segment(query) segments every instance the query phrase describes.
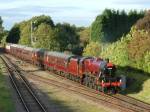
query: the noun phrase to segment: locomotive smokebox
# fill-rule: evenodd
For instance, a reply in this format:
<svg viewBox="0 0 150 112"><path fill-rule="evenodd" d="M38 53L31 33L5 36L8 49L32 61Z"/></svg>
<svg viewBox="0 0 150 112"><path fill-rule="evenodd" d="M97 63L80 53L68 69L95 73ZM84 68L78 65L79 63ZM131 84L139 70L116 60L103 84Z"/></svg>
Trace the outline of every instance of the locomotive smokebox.
<svg viewBox="0 0 150 112"><path fill-rule="evenodd" d="M121 76L121 80L122 84L121 85L121 89L124 90L126 89L126 76L122 75Z"/></svg>

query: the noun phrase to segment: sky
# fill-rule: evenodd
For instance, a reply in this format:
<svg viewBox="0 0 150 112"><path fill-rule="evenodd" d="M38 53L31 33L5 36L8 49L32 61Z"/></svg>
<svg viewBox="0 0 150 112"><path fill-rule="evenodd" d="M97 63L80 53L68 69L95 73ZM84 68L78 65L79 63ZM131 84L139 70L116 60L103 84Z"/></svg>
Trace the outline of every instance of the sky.
<svg viewBox="0 0 150 112"><path fill-rule="evenodd" d="M59 23L67 22L71 24L74 24L78 26L89 26L95 19L97 15L101 14L104 9L107 8L123 10L121 9L128 11L131 9L135 9L139 10L144 9L142 10L149 9L150 7L150 0L0 0L0 16L2 17L3 21L3 26L8 30L16 23L20 22L24 20L29 19L34 16L42 15L42 14L50 16L54 22L55 23L61 22Z"/></svg>

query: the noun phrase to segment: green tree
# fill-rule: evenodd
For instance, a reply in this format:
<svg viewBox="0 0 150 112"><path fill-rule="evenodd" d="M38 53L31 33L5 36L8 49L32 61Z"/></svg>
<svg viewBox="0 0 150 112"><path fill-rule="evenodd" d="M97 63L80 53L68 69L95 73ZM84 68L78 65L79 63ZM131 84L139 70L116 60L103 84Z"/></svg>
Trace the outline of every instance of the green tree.
<svg viewBox="0 0 150 112"><path fill-rule="evenodd" d="M20 38L20 28L19 24L15 24L11 29L9 32L7 37L6 38L6 42L11 43L18 43L18 42Z"/></svg>
<svg viewBox="0 0 150 112"><path fill-rule="evenodd" d="M146 72L150 73L150 51L147 51L145 54L144 59L143 70Z"/></svg>
<svg viewBox="0 0 150 112"><path fill-rule="evenodd" d="M92 42L88 44L84 50L83 55L86 56L94 56L99 57L101 50L101 45L97 42Z"/></svg>
<svg viewBox="0 0 150 112"><path fill-rule="evenodd" d="M23 45L26 45L31 46L31 32L29 23L22 28L21 29L20 38L19 43Z"/></svg>
<svg viewBox="0 0 150 112"><path fill-rule="evenodd" d="M124 66L128 66L130 63L128 55L127 46L129 41L130 42L132 38L132 35L131 37L130 32L127 36L126 34L126 37L123 37L118 41L108 45L107 48L104 49L100 54L100 56L104 58L108 58L114 63L117 65Z"/></svg>
<svg viewBox="0 0 150 112"><path fill-rule="evenodd" d="M32 30L33 30L32 33L34 38L34 34L40 24L41 25L43 23L44 23L50 26L50 27L54 27L54 24L51 18L51 17L43 15L40 16L36 16L32 18L29 20L20 22L20 23L14 25L10 31L8 35L6 41L7 39L7 42L13 43L17 43L19 42L21 44L31 46L31 22L33 27Z"/></svg>
<svg viewBox="0 0 150 112"><path fill-rule="evenodd" d="M97 16L95 21L92 23L91 34L91 40L94 41L104 42L106 43L110 42L114 42L118 40L124 35L125 35L129 32L131 27L136 21L144 16L144 12L142 12L142 11L138 13L137 11L130 11L128 15L124 10L121 11L117 10L117 11L109 9L105 9L102 14Z"/></svg>
<svg viewBox="0 0 150 112"><path fill-rule="evenodd" d="M81 46L86 47L86 46L89 42L90 38L90 32L91 34L90 29L91 28L84 28L84 29L79 32L78 31L80 38L80 42Z"/></svg>
<svg viewBox="0 0 150 112"><path fill-rule="evenodd" d="M36 28L42 23L44 23L51 26L52 27L54 27L54 24L50 16L40 15L41 16L36 16L30 19L29 22L31 23L32 20L33 26L35 28Z"/></svg>
<svg viewBox="0 0 150 112"><path fill-rule="evenodd" d="M2 25L3 21L0 15L0 41L1 41L4 35L4 29Z"/></svg>
<svg viewBox="0 0 150 112"><path fill-rule="evenodd" d="M52 29L51 26L44 23L43 23L39 25L35 34L35 35L37 39L37 40L35 44L36 47L39 48L45 48L51 50L59 50L59 46L57 41L56 40L56 35L55 30Z"/></svg>
<svg viewBox="0 0 150 112"><path fill-rule="evenodd" d="M71 25L67 23L61 24L60 23L56 25L56 32L57 36L56 40L57 40L60 46L60 51L63 51L69 49L67 50L71 50L79 46L80 41L79 40L79 36L76 31L76 27L75 26L71 26Z"/></svg>

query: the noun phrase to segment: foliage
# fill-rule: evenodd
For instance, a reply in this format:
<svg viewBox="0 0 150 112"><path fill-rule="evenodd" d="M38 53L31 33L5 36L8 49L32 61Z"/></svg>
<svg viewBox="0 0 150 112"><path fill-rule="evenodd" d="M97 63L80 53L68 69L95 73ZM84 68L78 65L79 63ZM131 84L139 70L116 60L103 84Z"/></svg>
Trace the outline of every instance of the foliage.
<svg viewBox="0 0 150 112"><path fill-rule="evenodd" d="M130 41L127 47L128 47L128 52L130 61L132 62L131 66L132 66L139 69L146 71L144 72L149 72L150 74L150 53L149 55L150 49L150 37L149 39L150 33L150 13L148 12L147 12L144 18L139 20L135 25L135 29L136 29L134 33L132 34L133 38L131 42Z"/></svg>
<svg viewBox="0 0 150 112"><path fill-rule="evenodd" d="M0 27L2 27L3 20L2 19L0 15Z"/></svg>
<svg viewBox="0 0 150 112"><path fill-rule="evenodd" d="M53 20L52 22L51 17L43 15L39 16L36 16L27 21L23 21L15 25L10 31L7 38L7 42L13 43L17 43L21 44L36 47L45 48L50 50L65 51L67 48L67 50L71 50L81 48L79 47L80 39L79 41L79 36L77 33L77 29L74 25L71 26L70 24L66 23L54 25ZM78 30L80 30L83 28L79 28ZM32 36L32 41L31 38L31 34ZM31 31L32 29L32 33Z"/></svg>
<svg viewBox="0 0 150 112"><path fill-rule="evenodd" d="M126 37L122 37L121 40L118 41L112 44L108 45L106 49L105 49L101 52L100 56L104 58L108 58L113 62L118 65L122 66L126 66L130 64L128 57L127 47L126 47L128 43L131 39L132 38L130 34L129 33Z"/></svg>
<svg viewBox="0 0 150 112"><path fill-rule="evenodd" d="M3 47L4 46L6 45L7 34L7 32L3 37L1 41Z"/></svg>
<svg viewBox="0 0 150 112"><path fill-rule="evenodd" d="M0 34L4 33L3 32L3 26L2 25L3 21L0 15Z"/></svg>
<svg viewBox="0 0 150 112"><path fill-rule="evenodd" d="M90 28L86 28L84 29L79 32L80 40L81 44L80 42L81 46L86 47L86 46L89 42L90 38Z"/></svg>
<svg viewBox="0 0 150 112"><path fill-rule="evenodd" d="M31 33L30 35L31 30L30 32L30 26L29 25L25 25L22 29L20 34L20 38L19 43L23 45L27 45L30 46L31 44L31 38L30 37ZM21 29L21 28L20 27L20 29Z"/></svg>
<svg viewBox="0 0 150 112"><path fill-rule="evenodd" d="M0 15L0 43L1 41L5 35L6 34L2 25L3 24L3 20L2 19Z"/></svg>
<svg viewBox="0 0 150 112"><path fill-rule="evenodd" d="M144 61L143 64L144 62L143 70L149 73L150 73L150 51L149 51L147 52L146 52L144 57Z"/></svg>
<svg viewBox="0 0 150 112"><path fill-rule="evenodd" d="M102 53L101 51L101 56L106 58L107 57L116 64L122 66L128 66L150 73L150 43L150 39L147 33L141 30L138 30L134 27L133 27L129 34L124 37L120 38L122 39L114 43L109 45Z"/></svg>
<svg viewBox="0 0 150 112"><path fill-rule="evenodd" d="M82 56L83 51L83 47L81 46L76 46L78 47L74 47L72 50L72 54L73 54L77 55Z"/></svg>
<svg viewBox="0 0 150 112"><path fill-rule="evenodd" d="M58 50L59 46L57 46L58 44L56 40L55 41L56 36L54 30L50 27L51 26L44 23L43 23L39 25L36 32L35 31L36 40L37 38L35 45L37 48L45 48L51 50Z"/></svg>
<svg viewBox="0 0 150 112"><path fill-rule="evenodd" d="M9 43L18 43L18 42L20 38L20 31L19 24L15 24L11 29L8 34L6 41Z"/></svg>
<svg viewBox="0 0 150 112"><path fill-rule="evenodd" d="M76 31L76 27L74 26L69 25L71 24L66 23L60 24L60 23L56 25L56 31L57 37L56 39L59 44L60 48L60 51L69 50L73 51L71 50L79 46L79 41L80 43L79 38L79 37Z"/></svg>
<svg viewBox="0 0 150 112"><path fill-rule="evenodd" d="M97 16L95 21L93 22L91 30L91 40L93 41L106 42L106 43L110 42L114 42L120 39L121 37L129 32L131 27L138 19L143 17L144 16L144 12L142 12L142 11L138 13L137 11L133 11L131 10L128 14L123 10L121 11L117 10L117 11L109 9L105 9L102 14Z"/></svg>
<svg viewBox="0 0 150 112"><path fill-rule="evenodd" d="M33 39L35 38L34 32L35 33L39 25L43 24L44 23L48 25L50 26L48 27L54 27L54 23L53 22L49 16L42 15L40 16L36 16L27 21L24 21L20 23L20 29L21 33L19 43L24 45L33 46L31 42L32 41L34 40L32 40L31 39L31 25L32 27L32 31ZM42 32L38 34L40 34L40 35L44 32Z"/></svg>
<svg viewBox="0 0 150 112"><path fill-rule="evenodd" d="M94 56L98 57L100 55L101 49L101 45L97 42L90 42L86 47L84 50L83 55L86 56Z"/></svg>
<svg viewBox="0 0 150 112"><path fill-rule="evenodd" d="M147 12L144 18L141 19L137 21L136 26L137 29L139 30L143 30L149 32L150 32L150 12Z"/></svg>
<svg viewBox="0 0 150 112"><path fill-rule="evenodd" d="M150 14L147 14L147 12L143 19L140 19L131 29L129 33L125 36L120 37L121 39L113 43L109 44L108 43L106 47L101 46L105 49L100 52L98 52L99 56L105 58L110 58L111 61L120 66L129 66L136 69L144 71L150 73L150 37L149 39L150 33L150 27L149 23L150 19ZM130 21L127 25L122 25L125 23L119 23L119 21L116 25L121 25L121 27L129 28L138 18L142 17L144 13L140 12L140 13L135 12L137 11L131 11L127 14L124 12L116 12L109 10L105 10L103 14L102 15L97 17L95 22L94 22L92 26L92 29L93 33L94 31L98 30L96 29L93 31L93 27L97 28L95 26L102 28L103 24L105 27L104 29L103 27L103 31L101 34L104 36L106 36L105 32L105 28L108 29L110 28L113 31L113 29L108 25L112 23L106 20L112 20L113 20L114 14L119 15L118 17L122 17L123 20L122 14L123 15L124 13L124 17L127 17L127 21L131 20ZM87 50L87 48L84 49L84 55L93 55L93 51L94 47L92 46L91 45L90 50ZM120 31L125 32L122 28L122 31L121 28L118 27L115 29L119 28L117 31L120 32ZM100 37L97 39L97 36L95 39L98 42ZM98 26L96 23L96 22L100 24ZM100 36L100 31L98 32L94 32L97 33L99 33ZM121 18L117 20L117 21L121 20ZM106 45L104 44L100 43L102 44L100 45ZM96 37L97 34L95 34ZM113 33L111 34L114 35Z"/></svg>
<svg viewBox="0 0 150 112"><path fill-rule="evenodd" d="M35 46L38 47L42 48L46 48L50 50L61 51L65 51L67 49L71 50L74 49L77 45L78 47L79 40L78 36L76 32L76 28L74 26L70 26L70 25L66 23L62 24L57 24L54 28L49 25L45 24L47 23L42 23L41 26L40 24L34 34L35 35L37 40L36 40L35 44L36 42Z"/></svg>
<svg viewBox="0 0 150 112"><path fill-rule="evenodd" d="M107 45L107 47L103 49L105 50L99 51L101 50L96 50L97 52L95 53L99 55L96 55L93 53L95 48L96 47L92 44L87 45L87 46L84 50L84 55L87 56L99 56L103 58L108 58L117 65L126 67L127 66L150 73L150 42L149 33L148 33L145 31L141 30L137 30L137 28L136 27L132 27L131 31L125 36L123 37L118 41L114 43Z"/></svg>
<svg viewBox="0 0 150 112"><path fill-rule="evenodd" d="M32 18L30 20L29 19L30 25L32 20L33 27L36 28L41 24L44 23L52 27L54 27L54 24L50 16L40 15L41 16L36 16Z"/></svg>
<svg viewBox="0 0 150 112"><path fill-rule="evenodd" d="M129 58L132 63L131 66L133 66L135 68L143 70L146 72L150 72L149 64L150 62L150 53L149 55L150 49L150 42L149 33L147 31L141 30L136 30L133 35L133 37L132 41L129 42L127 48L128 48L128 52Z"/></svg>
<svg viewBox="0 0 150 112"><path fill-rule="evenodd" d="M37 27L42 23L44 23L50 25L52 27L54 27L54 23L53 22L49 16L42 15L40 16L36 16L32 18L29 20L20 22L20 23L14 25L10 31L7 38L7 42L12 43L18 43L31 46L31 24L32 22L33 29L32 27L33 31L32 33L34 33L34 29L35 31Z"/></svg>
<svg viewBox="0 0 150 112"><path fill-rule="evenodd" d="M143 57L147 51L150 51L150 40L148 32L145 32L140 30L136 30L133 35L133 38L131 42L129 42L128 47L128 51L130 60L137 61L137 60L141 60L142 57L143 59Z"/></svg>

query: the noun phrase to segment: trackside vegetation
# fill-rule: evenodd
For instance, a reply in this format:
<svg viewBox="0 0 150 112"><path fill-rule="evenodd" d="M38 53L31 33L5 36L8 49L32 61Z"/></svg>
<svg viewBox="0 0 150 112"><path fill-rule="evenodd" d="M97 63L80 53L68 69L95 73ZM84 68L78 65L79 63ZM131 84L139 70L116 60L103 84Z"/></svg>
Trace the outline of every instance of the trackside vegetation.
<svg viewBox="0 0 150 112"><path fill-rule="evenodd" d="M105 9L102 14L98 15L95 20L92 24L91 29L91 40L95 42L97 41L102 42L108 43L117 41L118 40L124 35L126 35L130 30L130 29L134 23L136 23L137 20L143 17L144 17L144 11L137 12L136 10L130 10L128 13L123 10L122 11L118 10Z"/></svg>
<svg viewBox="0 0 150 112"><path fill-rule="evenodd" d="M105 43L101 42L99 44L95 44L98 42L90 42L90 44L84 49L84 53L83 54L87 56L92 56L94 53L100 57L107 58L111 58L109 59L115 63L115 64L119 66L132 68L143 71L149 73L150 73L150 35L150 31L148 26L150 26L149 24L150 18L150 14L147 12L144 17L138 21L137 22L133 27L132 25L130 32L126 35L121 37L118 41L111 43L103 44ZM98 50L99 49L101 50Z"/></svg>
<svg viewBox="0 0 150 112"><path fill-rule="evenodd" d="M127 89L124 93L150 103L150 97L148 93L150 93L149 84L150 86L150 11L140 11L132 10L127 12L123 10L119 10L105 9L101 14L96 17L95 21L88 27L77 27L68 23L54 23L50 16L43 15L34 17L28 20L23 21L14 25L9 32L5 32L2 26L2 21L0 17L0 28L2 32L0 32L1 38L1 42L5 42L16 43L30 46L38 48L44 48L53 51L65 52L68 51L74 54L86 56L92 56L105 58L109 58L112 62L116 64L118 69L117 74L120 75L126 75L130 79L127 85ZM31 43L31 29L32 31L33 43Z"/></svg>
<svg viewBox="0 0 150 112"><path fill-rule="evenodd" d="M71 25L68 23L60 23L54 24L50 16L40 15L42 16L36 16L28 20L18 23L13 26L8 34L7 39L6 37L6 42L13 43L18 43L24 45L30 46L38 48L44 48L53 51L61 51L61 52L66 50L73 51L73 49L80 48L80 43L79 36L77 32L77 27L76 29L75 25ZM31 37L32 34L32 39Z"/></svg>
<svg viewBox="0 0 150 112"><path fill-rule="evenodd" d="M13 105L12 99L8 85L6 83L6 77L7 76L3 75L2 71L2 67L3 67L1 63L0 68L0 112L15 112L14 103Z"/></svg>
<svg viewBox="0 0 150 112"><path fill-rule="evenodd" d="M98 57L108 58L114 63L117 65L117 75L126 75L128 80L127 87L127 89L123 93L144 101L150 103L150 87L149 89L150 81L150 29L150 14L147 10L144 16L144 17L140 19L131 27L129 32L125 35L124 35L117 41L109 43L105 43L101 41L97 40L99 43L97 46L96 42L90 42L90 44L84 49L84 53L82 53L86 56L91 56L94 54L100 56ZM94 48L100 48L98 47L102 48L99 50ZM117 28L116 31L117 33Z"/></svg>

